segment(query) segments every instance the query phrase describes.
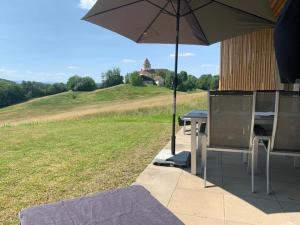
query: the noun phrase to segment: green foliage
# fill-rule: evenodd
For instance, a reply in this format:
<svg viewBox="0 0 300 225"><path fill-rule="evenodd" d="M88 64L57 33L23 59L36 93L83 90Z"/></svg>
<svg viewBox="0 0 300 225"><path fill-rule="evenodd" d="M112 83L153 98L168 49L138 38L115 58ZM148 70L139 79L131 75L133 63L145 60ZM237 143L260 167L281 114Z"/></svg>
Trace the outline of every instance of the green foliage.
<svg viewBox="0 0 300 225"><path fill-rule="evenodd" d="M97 87L95 81L90 77L83 77L76 85L74 88L74 91L94 91Z"/></svg>
<svg viewBox="0 0 300 225"><path fill-rule="evenodd" d="M121 76L121 73L119 68L115 68L113 69L108 71L102 74L103 83L103 87L110 87L115 86L121 84L123 84L123 76Z"/></svg>
<svg viewBox="0 0 300 225"><path fill-rule="evenodd" d="M71 77L70 77L67 83L67 86L69 90L76 91L93 91L98 88L97 87L95 82L92 78L87 76L88 77L81 77L76 75Z"/></svg>
<svg viewBox="0 0 300 225"><path fill-rule="evenodd" d="M68 79L67 86L68 90L74 90L76 85L79 83L82 78L80 76L76 75L73 76Z"/></svg>
<svg viewBox="0 0 300 225"><path fill-rule="evenodd" d="M0 108L21 102L25 100L25 95L24 91L20 86L15 83L12 82L0 81Z"/></svg>
<svg viewBox="0 0 300 225"><path fill-rule="evenodd" d="M217 90L219 86L219 76L217 75L213 76L210 74L204 74L198 79L197 86L199 89L206 90Z"/></svg>
<svg viewBox="0 0 300 225"><path fill-rule="evenodd" d="M34 82L24 81L20 84L13 82L1 79L0 80L0 107L3 107L11 105L35 98L44 96L51 95L63 92L67 90L65 85L63 83L47 84L42 83L38 82Z"/></svg>
<svg viewBox="0 0 300 225"><path fill-rule="evenodd" d="M125 80L125 82L127 82L126 79L128 79L130 84L133 86L144 86L143 82L141 77L137 71L134 72L126 75Z"/></svg>
<svg viewBox="0 0 300 225"><path fill-rule="evenodd" d="M174 72L171 71L167 71L165 74L165 87L170 88L170 90L173 86L173 82Z"/></svg>

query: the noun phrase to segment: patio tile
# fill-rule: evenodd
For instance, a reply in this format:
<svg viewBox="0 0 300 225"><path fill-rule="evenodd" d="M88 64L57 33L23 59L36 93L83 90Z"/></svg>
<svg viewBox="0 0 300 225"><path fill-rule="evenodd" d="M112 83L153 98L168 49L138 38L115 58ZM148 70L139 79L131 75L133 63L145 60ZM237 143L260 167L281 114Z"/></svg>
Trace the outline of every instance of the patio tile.
<svg viewBox="0 0 300 225"><path fill-rule="evenodd" d="M280 204L283 208L286 216L288 219L289 224L287 225L300 225L300 205L299 203L291 202L280 202Z"/></svg>
<svg viewBox="0 0 300 225"><path fill-rule="evenodd" d="M237 221L237 222L254 224L263 225L274 224L272 225L278 224L278 225L282 223L287 221L283 214L282 215L282 210L278 202L274 200L270 200L254 198L244 198L242 199L236 196L230 195L224 195L225 203L225 220L230 221Z"/></svg>
<svg viewBox="0 0 300 225"><path fill-rule="evenodd" d="M243 178L223 177L223 184L224 194L239 196L241 198L245 197L252 198L260 198L270 200L275 200L275 199L274 195L267 195L266 192L266 183L264 178L259 177L255 177L255 193L252 193L251 183L251 179L250 176L246 175L247 176Z"/></svg>
<svg viewBox="0 0 300 225"><path fill-rule="evenodd" d="M176 186L178 182L179 177L182 171L180 169L172 167L160 167L152 165L149 165L139 177L137 178L136 183L141 185L151 192L151 194L159 200L163 205L167 206L168 203Z"/></svg>
<svg viewBox="0 0 300 225"><path fill-rule="evenodd" d="M183 172L180 177L177 186L177 188L185 189L198 190L203 190L211 192L219 193L223 193L223 189L219 187L222 181L222 177L221 176L215 177L208 177L207 184L208 188L205 188L204 190L204 181L201 177L190 174L189 172L183 171Z"/></svg>
<svg viewBox="0 0 300 225"><path fill-rule="evenodd" d="M280 183L272 182L271 184L275 197L280 201L297 202L299 205L300 203L300 184L294 184Z"/></svg>
<svg viewBox="0 0 300 225"><path fill-rule="evenodd" d="M224 225L224 220L221 219L207 218L200 217L188 215L178 214L175 215L186 225Z"/></svg>
<svg viewBox="0 0 300 225"><path fill-rule="evenodd" d="M225 221L225 225L254 225L256 224L244 223L234 221Z"/></svg>
<svg viewBox="0 0 300 225"><path fill-rule="evenodd" d="M174 192L169 203L168 208L172 211L178 213L189 215L202 217L206 217L220 219L224 219L224 211L223 198L223 194L218 193L214 193L202 190L198 190L184 189L177 188Z"/></svg>

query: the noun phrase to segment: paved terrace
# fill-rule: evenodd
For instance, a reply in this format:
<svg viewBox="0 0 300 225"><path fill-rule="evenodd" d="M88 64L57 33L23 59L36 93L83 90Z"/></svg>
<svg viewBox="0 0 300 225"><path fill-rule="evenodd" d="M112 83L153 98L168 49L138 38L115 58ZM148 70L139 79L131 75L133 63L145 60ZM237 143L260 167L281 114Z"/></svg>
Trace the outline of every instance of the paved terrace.
<svg viewBox="0 0 300 225"><path fill-rule="evenodd" d="M246 166L242 161L241 155L237 153L209 153L208 158L208 188L203 189L203 179L199 176L195 176L191 175L189 169L185 170L179 168L154 166L150 164L139 176L136 183L143 185L146 188L164 205L168 208L183 221L186 225L300 225L300 169L293 169L293 160L289 158L279 157L271 157L271 188L274 194L270 195L265 194L264 164L265 156L262 150L259 163L260 172L256 179L256 194L251 194L251 184L250 177L247 173ZM181 130L177 135L177 150L190 150L190 135L184 135ZM164 148L165 149L170 149L170 143Z"/></svg>

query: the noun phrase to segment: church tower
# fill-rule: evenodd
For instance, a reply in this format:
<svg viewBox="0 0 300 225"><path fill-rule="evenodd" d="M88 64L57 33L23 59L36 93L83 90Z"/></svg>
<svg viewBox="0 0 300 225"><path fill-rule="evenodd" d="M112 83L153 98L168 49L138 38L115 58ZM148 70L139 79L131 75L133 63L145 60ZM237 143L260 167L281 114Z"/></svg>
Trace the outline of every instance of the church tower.
<svg viewBox="0 0 300 225"><path fill-rule="evenodd" d="M144 71L148 71L151 70L151 65L149 60L148 59L147 57L144 62L143 69Z"/></svg>

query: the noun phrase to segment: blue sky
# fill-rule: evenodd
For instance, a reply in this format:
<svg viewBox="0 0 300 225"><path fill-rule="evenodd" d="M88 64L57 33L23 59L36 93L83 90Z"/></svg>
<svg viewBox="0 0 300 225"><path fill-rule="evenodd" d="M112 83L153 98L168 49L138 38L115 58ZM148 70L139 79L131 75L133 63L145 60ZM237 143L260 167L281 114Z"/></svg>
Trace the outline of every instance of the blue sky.
<svg viewBox="0 0 300 225"><path fill-rule="evenodd" d="M75 74L92 76L97 82L101 82L101 73L118 66L123 74L140 69L145 58L149 58L153 68L165 68L174 70L174 58L173 54L175 49L173 45L136 44L132 41L105 29L81 20L96 0L8 0L0 2L0 78L18 81L25 80L31 80L45 82L64 82L71 76ZM179 69L198 76L205 73L217 74L219 70L220 48L219 43L208 47L180 45L180 56Z"/></svg>

